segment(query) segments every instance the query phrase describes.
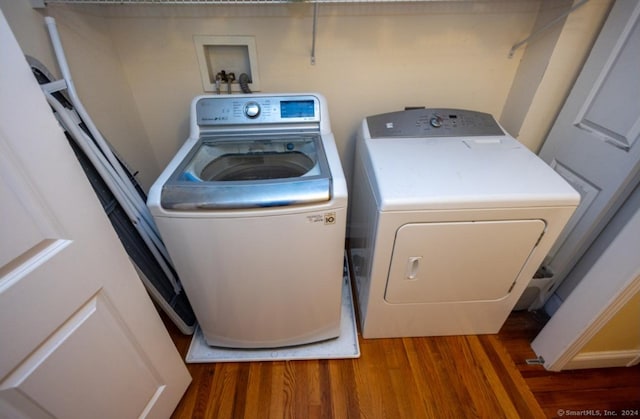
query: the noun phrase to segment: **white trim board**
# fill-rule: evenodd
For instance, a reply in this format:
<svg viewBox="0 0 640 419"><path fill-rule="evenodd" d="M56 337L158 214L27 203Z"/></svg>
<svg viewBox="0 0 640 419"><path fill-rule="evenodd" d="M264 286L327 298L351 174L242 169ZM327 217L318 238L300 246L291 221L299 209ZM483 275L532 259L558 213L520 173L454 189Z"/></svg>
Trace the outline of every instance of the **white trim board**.
<svg viewBox="0 0 640 419"><path fill-rule="evenodd" d="M635 365L640 361L640 349L634 350L604 351L579 353L572 360L568 362L564 368L566 370L574 369L597 368L622 367L627 367Z"/></svg>
<svg viewBox="0 0 640 419"><path fill-rule="evenodd" d="M564 369L569 363L596 334L640 289L640 261L633 257L629 257L629 249L640 249L640 244L640 207L622 230L600 257L534 340L531 345L536 354L544 359L545 369L556 371Z"/></svg>

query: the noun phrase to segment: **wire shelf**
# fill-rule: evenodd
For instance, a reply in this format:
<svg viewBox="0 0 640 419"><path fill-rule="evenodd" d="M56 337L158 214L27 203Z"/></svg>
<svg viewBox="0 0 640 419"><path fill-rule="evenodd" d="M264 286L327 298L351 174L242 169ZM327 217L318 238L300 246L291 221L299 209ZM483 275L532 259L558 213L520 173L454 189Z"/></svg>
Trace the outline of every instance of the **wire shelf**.
<svg viewBox="0 0 640 419"><path fill-rule="evenodd" d="M125 5L129 4L134 5L204 5L227 4L275 4L298 3L376 3L403 2L419 2L442 1L444 0L31 0L33 1L40 2L45 5L54 4L82 4ZM480 0L445 0L446 1L468 2L479 1Z"/></svg>

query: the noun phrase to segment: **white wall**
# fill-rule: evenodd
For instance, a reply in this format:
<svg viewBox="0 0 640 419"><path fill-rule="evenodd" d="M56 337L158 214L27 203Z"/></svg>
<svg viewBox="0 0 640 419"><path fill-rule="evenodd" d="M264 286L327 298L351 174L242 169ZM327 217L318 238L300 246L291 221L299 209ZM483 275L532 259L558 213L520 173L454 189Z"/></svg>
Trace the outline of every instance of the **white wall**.
<svg viewBox="0 0 640 419"><path fill-rule="evenodd" d="M506 104L500 120L518 140L535 152L539 151L559 112L570 89L573 85L610 10L613 0L591 0L572 13L561 23L552 27L533 40L524 52L516 80L520 85L515 84L510 91L509 99L514 101ZM559 5L566 1L550 0L543 0L541 11L539 15L537 25L545 25L562 11ZM513 104L516 108L516 112L508 108ZM514 122L511 118L515 115L519 117ZM574 6L579 1L573 0Z"/></svg>
<svg viewBox="0 0 640 419"><path fill-rule="evenodd" d="M365 115L402 109L406 105L470 108L499 115L518 67L519 58L507 59L507 53L514 42L527 34L537 17L538 1L499 2L465 2L400 4L321 5L316 46L316 65L310 65L312 21L312 4L253 6L182 7L134 7L125 12L123 8L110 8L113 39L134 94L144 124L160 164L166 163L186 137L188 104L192 97L203 93L192 35L253 35L256 39L262 90L268 92L319 91L327 97L334 131L346 171L350 172L352 139L358 124Z"/></svg>
<svg viewBox="0 0 640 419"><path fill-rule="evenodd" d="M79 96L99 129L134 171L139 171L138 179L144 188L148 188L155 179L160 169L141 121L131 90L112 42L107 19L86 14L79 14L68 8L32 9L28 0L0 0L0 7L5 15L24 53L32 56L42 62L56 77L60 75L44 23L44 16L49 15L56 17L58 27Z"/></svg>
<svg viewBox="0 0 640 419"><path fill-rule="evenodd" d="M519 49L511 60L507 54L514 43L528 36L538 17L541 0L483 0L442 2L321 4L316 45L316 65L310 63L313 6L309 4L213 6L107 6L51 5L42 12L56 17L79 92L96 122L132 166L139 171L145 187L153 180L188 135L188 109L192 97L203 93L193 39L193 35L253 35L256 39L262 92L319 91L328 98L333 128L347 176L351 171L353 140L358 123L367 115L401 109L405 106L450 107L473 109L501 116L527 48ZM38 43L47 42L27 0L0 0L2 8L25 50ZM529 108L541 109L546 102L561 103L571 86L573 74L564 66L558 66L553 74L544 73L546 78L563 74L552 90L524 102L523 124L553 123L554 114L544 114L528 120ZM564 60L582 60L599 26L589 19L581 19L572 30L581 41L567 43L564 47ZM545 133L528 130L526 145L535 151L542 142ZM592 0L577 13L596 15L604 13L597 6L610 0ZM559 51L553 44L541 57L548 60Z"/></svg>
<svg viewBox="0 0 640 419"><path fill-rule="evenodd" d="M515 77L500 118L504 128L514 136L518 136L523 123L529 111L537 90L544 76L551 55L556 45L563 28L564 20L544 30L548 23L558 16L567 13L573 2L572 0L543 0L533 29L534 32L539 31L530 44L526 44L526 49L522 55L519 66L519 70Z"/></svg>

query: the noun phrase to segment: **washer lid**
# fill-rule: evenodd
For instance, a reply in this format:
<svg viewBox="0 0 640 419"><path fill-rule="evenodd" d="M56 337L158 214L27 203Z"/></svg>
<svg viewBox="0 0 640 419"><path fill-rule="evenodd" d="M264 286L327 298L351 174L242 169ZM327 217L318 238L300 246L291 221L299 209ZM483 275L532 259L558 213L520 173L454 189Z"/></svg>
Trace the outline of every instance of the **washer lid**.
<svg viewBox="0 0 640 419"><path fill-rule="evenodd" d="M360 135L357 151L373 181L378 206L382 210L467 209L472 208L502 208L530 206L577 206L580 196L568 183L544 162L519 142L508 136L428 138L364 138Z"/></svg>
<svg viewBox="0 0 640 419"><path fill-rule="evenodd" d="M164 208L181 210L268 207L328 201L331 197L331 177L319 134L291 135L248 137L210 137L200 139L162 188L161 204Z"/></svg>

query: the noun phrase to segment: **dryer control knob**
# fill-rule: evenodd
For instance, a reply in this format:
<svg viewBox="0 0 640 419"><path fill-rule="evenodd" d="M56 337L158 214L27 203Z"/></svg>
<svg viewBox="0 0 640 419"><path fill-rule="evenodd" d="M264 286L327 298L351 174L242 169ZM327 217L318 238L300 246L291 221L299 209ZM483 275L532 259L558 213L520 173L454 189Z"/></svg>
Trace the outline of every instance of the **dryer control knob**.
<svg viewBox="0 0 640 419"><path fill-rule="evenodd" d="M244 114L249 118L256 118L260 113L260 105L256 102L251 101L245 104L244 110Z"/></svg>

